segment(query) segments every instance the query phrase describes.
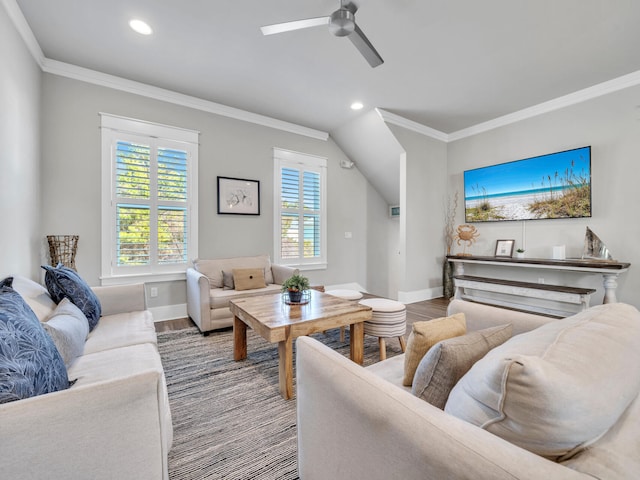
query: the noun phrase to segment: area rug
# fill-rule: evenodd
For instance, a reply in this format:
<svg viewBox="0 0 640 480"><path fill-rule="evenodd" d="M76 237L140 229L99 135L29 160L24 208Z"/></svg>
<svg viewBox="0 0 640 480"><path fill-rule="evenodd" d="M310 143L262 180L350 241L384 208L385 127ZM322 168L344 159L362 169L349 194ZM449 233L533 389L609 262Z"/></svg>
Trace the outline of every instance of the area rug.
<svg viewBox="0 0 640 480"><path fill-rule="evenodd" d="M297 479L296 399L285 401L280 395L278 387L278 362L277 345L268 343L252 331L247 331L247 359L239 362L233 361L233 335L231 330L213 333L205 337L194 328L158 334L158 345L165 371L174 430L173 446L169 454L169 474L171 480L205 479L245 480L250 479ZM349 354L348 331L345 342L339 341L339 329L312 336L348 358ZM377 338L366 336L364 365L369 365L378 361L379 352ZM390 340L387 346L387 356L391 357L401 353L399 345Z"/></svg>

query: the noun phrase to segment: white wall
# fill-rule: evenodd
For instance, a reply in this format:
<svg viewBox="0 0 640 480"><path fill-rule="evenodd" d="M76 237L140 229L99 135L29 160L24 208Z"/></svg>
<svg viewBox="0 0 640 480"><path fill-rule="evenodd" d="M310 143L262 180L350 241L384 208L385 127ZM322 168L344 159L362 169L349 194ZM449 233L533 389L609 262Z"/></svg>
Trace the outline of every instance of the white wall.
<svg viewBox="0 0 640 480"><path fill-rule="evenodd" d="M0 143L2 150L0 161L0 278L13 274L37 278L39 274L43 241L40 227L40 183L39 179L40 153L40 94L41 72L9 18L4 8L0 7L0 57L2 61L0 72Z"/></svg>
<svg viewBox="0 0 640 480"><path fill-rule="evenodd" d="M447 145L443 142L394 125L388 126L406 153L401 166L401 213L399 247L399 262L398 297L399 301L412 302L442 296L442 264L445 252L443 231L444 219L444 202L447 192Z"/></svg>
<svg viewBox="0 0 640 480"><path fill-rule="evenodd" d="M367 225L367 237L366 241L367 259L367 292L389 298L397 298L397 271L394 267L394 259L393 254L397 249L397 240L399 228L397 219L388 218L388 204L371 184L367 186L367 196L362 208L366 210Z"/></svg>
<svg viewBox="0 0 640 480"><path fill-rule="evenodd" d="M100 137L98 112L106 112L200 131L199 173L199 257L206 258L273 253L273 146L321 156L328 158L328 270L307 272L313 284L334 284L357 283L367 288L367 278L375 273L377 265L367 265L367 238L385 234L375 232L380 227L368 224L367 207L373 194L366 180L357 169L346 170L339 167L339 162L347 158L331 139L323 141L107 88L45 73L43 83L43 210L42 225L45 232L80 235L76 264L80 273L93 285L100 283ZM261 216L217 215L216 176L248 178L261 181ZM185 303L184 282L160 284L158 299L153 299L151 306ZM344 232L352 232L352 239L345 239Z"/></svg>
<svg viewBox="0 0 640 480"><path fill-rule="evenodd" d="M638 189L640 150L640 87L633 87L507 126L453 142L448 145L448 168L450 191L459 190L461 200L463 196L463 170L510 161L587 145L592 145L592 185L593 217L588 219L546 220L527 221L526 226L526 242L527 256L550 258L552 245L566 244L568 257L579 257L582 251L586 226L590 227L608 246L617 260L633 263L630 270L619 278L618 299L640 307L640 249L638 243L640 232ZM516 246L522 243L523 222L475 223L480 235L478 243L472 247L471 252L477 255L493 255L497 239L516 239ZM598 292L592 299L592 304L601 302L603 294L601 278L580 276L575 274L554 275L537 271L527 272L501 269L490 274L536 281L540 277L546 277L545 282L597 288ZM458 208L457 223L464 223L463 205Z"/></svg>

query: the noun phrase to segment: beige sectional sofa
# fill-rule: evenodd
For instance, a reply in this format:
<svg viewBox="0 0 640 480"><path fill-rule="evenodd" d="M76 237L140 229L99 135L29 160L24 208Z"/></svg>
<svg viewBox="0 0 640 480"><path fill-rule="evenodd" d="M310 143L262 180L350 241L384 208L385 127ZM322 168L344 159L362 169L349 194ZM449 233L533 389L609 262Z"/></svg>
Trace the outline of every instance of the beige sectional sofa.
<svg viewBox="0 0 640 480"><path fill-rule="evenodd" d="M87 338L82 355L76 358L67 370L69 379L77 381L68 389L11 402L0 404L0 457L2 461L1 478L20 479L168 479L167 455L172 443L173 432L164 373L157 347L155 329L151 313L146 309L143 284L92 288L101 302L102 316ZM43 286L26 278L14 277L13 286L42 322L57 308Z"/></svg>
<svg viewBox="0 0 640 480"><path fill-rule="evenodd" d="M188 315L203 333L233 325L233 316L229 308L229 301L233 299L280 292L282 283L288 278L299 271L293 267L272 264L268 255L253 256L213 259L199 259L194 261L194 266L187 269L187 309ZM233 288L232 280L234 269L238 270L253 269L263 270L265 287L240 290ZM227 284L225 288L225 279Z"/></svg>
<svg viewBox="0 0 640 480"><path fill-rule="evenodd" d="M370 480L396 478L409 479L559 479L636 479L640 471L640 314L633 306L621 304L602 305L563 320L556 320L458 300L449 305L449 314L464 312L468 331L512 323L514 336L476 362L450 392L444 411L413 395L410 388L402 385L404 356L400 356L363 368L308 336L297 339L297 366L298 466L302 480L366 478Z"/></svg>

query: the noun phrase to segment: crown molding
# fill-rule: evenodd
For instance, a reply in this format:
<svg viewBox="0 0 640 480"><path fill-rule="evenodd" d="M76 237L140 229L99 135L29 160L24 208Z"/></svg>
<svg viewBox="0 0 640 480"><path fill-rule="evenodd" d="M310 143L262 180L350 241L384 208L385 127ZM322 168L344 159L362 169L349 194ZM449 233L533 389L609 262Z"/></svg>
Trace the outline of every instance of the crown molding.
<svg viewBox="0 0 640 480"><path fill-rule="evenodd" d="M383 121L402 127L420 134L445 142L449 142L449 135L445 133L400 116L379 108L375 108L376 111Z"/></svg>
<svg viewBox="0 0 640 480"><path fill-rule="evenodd" d="M329 138L328 133L228 106L191 96L111 75L46 58L23 14L15 0L1 0L4 7L9 17L22 38L35 61L42 71L48 73L126 92L231 118L325 141Z"/></svg>
<svg viewBox="0 0 640 480"><path fill-rule="evenodd" d="M640 70L626 75L588 87L555 99L499 117L495 119L475 125L471 127L454 132L448 135L450 141L454 141L518 122L593 99L628 88L640 85Z"/></svg>
<svg viewBox="0 0 640 480"><path fill-rule="evenodd" d="M447 134L381 109L375 109L384 121L406 128L413 131L448 143L469 137L531 118L593 99L628 88L640 85L640 70L626 75L588 87L564 96L530 107L463 129Z"/></svg>
<svg viewBox="0 0 640 480"><path fill-rule="evenodd" d="M42 67L44 72L138 95L227 117L325 141L328 139L328 133L254 113L165 89L107 74L62 62L45 58Z"/></svg>
<svg viewBox="0 0 640 480"><path fill-rule="evenodd" d="M45 58L44 54L26 20L15 0L2 0L2 3L8 15L24 42L35 61L41 69Z"/></svg>
<svg viewBox="0 0 640 480"><path fill-rule="evenodd" d="M3 6L37 64L45 72L139 95L219 115L321 140L327 141L329 136L327 132L317 130L187 95L114 76L46 58L15 0L1 0ZM379 108L374 109L384 121L447 143L469 137L567 107L627 88L640 85L640 70L575 92L570 94L447 134Z"/></svg>

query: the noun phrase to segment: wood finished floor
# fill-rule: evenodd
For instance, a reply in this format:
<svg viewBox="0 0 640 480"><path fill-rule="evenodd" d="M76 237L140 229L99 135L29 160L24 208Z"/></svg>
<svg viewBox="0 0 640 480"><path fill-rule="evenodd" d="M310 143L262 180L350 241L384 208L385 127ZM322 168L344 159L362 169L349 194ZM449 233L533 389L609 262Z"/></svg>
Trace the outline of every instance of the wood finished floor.
<svg viewBox="0 0 640 480"><path fill-rule="evenodd" d="M414 322L428 320L441 317L445 315L448 302L444 297L430 300L407 304L407 335L411 330L411 326ZM189 318L183 318L181 319L170 320L155 323L156 332L163 332L183 329L196 326ZM373 297L370 294L365 297Z"/></svg>

